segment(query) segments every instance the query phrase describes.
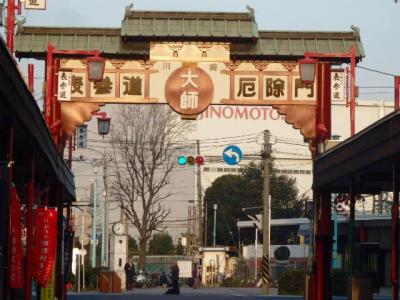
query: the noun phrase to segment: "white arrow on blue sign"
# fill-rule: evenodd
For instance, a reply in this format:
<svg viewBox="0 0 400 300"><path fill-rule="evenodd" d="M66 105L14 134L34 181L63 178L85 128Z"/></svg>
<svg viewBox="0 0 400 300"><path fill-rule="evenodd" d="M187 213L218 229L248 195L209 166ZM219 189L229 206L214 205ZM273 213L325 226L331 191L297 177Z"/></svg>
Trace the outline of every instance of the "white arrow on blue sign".
<svg viewBox="0 0 400 300"><path fill-rule="evenodd" d="M231 146L227 146L223 151L222 157L226 164L231 165L236 165L241 161L243 157L243 153L241 149L237 146L233 145L229 145Z"/></svg>

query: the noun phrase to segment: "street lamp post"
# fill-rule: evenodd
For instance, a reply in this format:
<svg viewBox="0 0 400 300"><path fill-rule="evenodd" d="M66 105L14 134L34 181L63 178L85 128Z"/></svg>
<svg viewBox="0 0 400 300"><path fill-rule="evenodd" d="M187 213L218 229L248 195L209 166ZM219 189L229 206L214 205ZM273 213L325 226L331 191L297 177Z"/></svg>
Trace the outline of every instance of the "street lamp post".
<svg viewBox="0 0 400 300"><path fill-rule="evenodd" d="M214 213L214 217L213 234L213 245L215 248L216 244L216 225L217 211L218 205L216 204L213 205Z"/></svg>
<svg viewBox="0 0 400 300"><path fill-rule="evenodd" d="M108 163L106 149L103 154L101 152L91 148L88 148L89 150L94 151L102 155L101 164L103 167L103 190L102 194L104 198L102 220L103 218L102 227L102 233L101 256L101 266L108 266L108 252L109 244L108 215L108 178L107 169ZM93 231L92 236L96 238L96 220L97 194L97 190L98 182L96 177L94 181L93 204ZM97 247L93 246L92 251L92 267L95 267L96 261L96 248ZM99 164L95 164L96 169L94 173L97 174L97 167ZM100 112L96 114L101 114Z"/></svg>
<svg viewBox="0 0 400 300"><path fill-rule="evenodd" d="M104 154L102 154L103 160L103 182L104 188L103 195L104 199L103 214L102 236L101 259L101 265L106 267L108 264L108 254L109 242L108 219L108 185L107 176L108 178L107 171L107 158L106 149L104 149ZM103 136L103 137L109 133L111 117L107 117L107 112L96 112L91 115L98 116L97 120L98 124L98 133Z"/></svg>

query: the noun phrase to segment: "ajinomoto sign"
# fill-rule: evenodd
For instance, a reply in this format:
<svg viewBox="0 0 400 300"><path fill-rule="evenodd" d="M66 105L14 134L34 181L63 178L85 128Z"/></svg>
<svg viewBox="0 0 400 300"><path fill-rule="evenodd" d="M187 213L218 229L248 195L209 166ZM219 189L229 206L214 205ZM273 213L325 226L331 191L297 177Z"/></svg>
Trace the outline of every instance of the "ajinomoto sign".
<svg viewBox="0 0 400 300"><path fill-rule="evenodd" d="M113 59L106 61L104 79L100 82L90 83L87 79L85 61L61 59L61 70L72 70L71 85L71 101L107 103L169 103L174 110L183 115L197 115L206 109L209 104L252 105L315 105L316 99L316 84L304 84L300 79L297 64L292 62L238 61L228 61L226 55L221 54L222 50L214 47L207 48L203 45L196 48L191 44L187 51L183 48L179 51L174 48L171 53L165 51L165 46L151 57L158 60L141 61ZM198 54L192 49L201 49Z"/></svg>

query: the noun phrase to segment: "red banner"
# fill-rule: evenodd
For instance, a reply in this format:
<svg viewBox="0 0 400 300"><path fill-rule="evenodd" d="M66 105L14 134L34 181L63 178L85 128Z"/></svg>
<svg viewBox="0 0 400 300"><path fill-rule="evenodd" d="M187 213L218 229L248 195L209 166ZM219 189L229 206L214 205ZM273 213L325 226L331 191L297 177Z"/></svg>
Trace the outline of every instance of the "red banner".
<svg viewBox="0 0 400 300"><path fill-rule="evenodd" d="M34 242L32 254L33 276L39 284L40 286L45 287L51 278L52 272L52 268L55 262L57 241L57 210L53 208L37 208L35 216L35 227Z"/></svg>
<svg viewBox="0 0 400 300"><path fill-rule="evenodd" d="M23 255L21 238L22 234L21 217L21 207L16 190L13 186L11 190L10 217L11 223L10 221L11 229L10 227L11 245L10 244L12 256L11 254L10 259L10 273L9 271L10 287L13 288L24 288L23 269Z"/></svg>

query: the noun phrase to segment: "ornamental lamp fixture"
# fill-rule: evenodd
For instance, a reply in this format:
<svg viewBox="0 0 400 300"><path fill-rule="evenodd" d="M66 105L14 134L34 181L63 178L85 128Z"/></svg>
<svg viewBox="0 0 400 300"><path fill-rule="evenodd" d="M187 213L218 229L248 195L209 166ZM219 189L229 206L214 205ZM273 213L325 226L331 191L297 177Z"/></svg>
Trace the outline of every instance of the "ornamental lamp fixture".
<svg viewBox="0 0 400 300"><path fill-rule="evenodd" d="M314 83L315 79L316 68L317 64L317 60L307 57L306 58L299 60L299 62L300 80L304 82L305 83Z"/></svg>
<svg viewBox="0 0 400 300"><path fill-rule="evenodd" d="M106 135L109 133L110 125L111 118L109 117L99 117L97 118L98 124L98 133L104 137L104 135Z"/></svg>
<svg viewBox="0 0 400 300"><path fill-rule="evenodd" d="M103 79L105 64L105 60L103 57L93 56L95 57L91 57L87 58L87 68L88 80L92 82L101 82Z"/></svg>

